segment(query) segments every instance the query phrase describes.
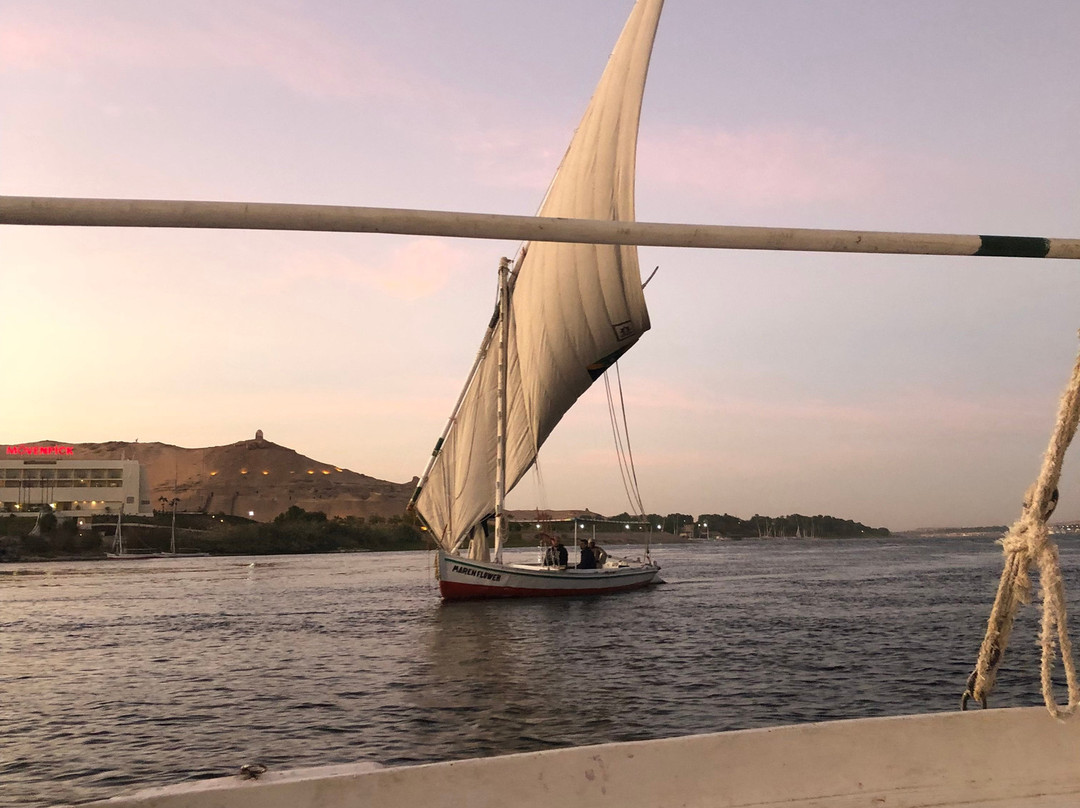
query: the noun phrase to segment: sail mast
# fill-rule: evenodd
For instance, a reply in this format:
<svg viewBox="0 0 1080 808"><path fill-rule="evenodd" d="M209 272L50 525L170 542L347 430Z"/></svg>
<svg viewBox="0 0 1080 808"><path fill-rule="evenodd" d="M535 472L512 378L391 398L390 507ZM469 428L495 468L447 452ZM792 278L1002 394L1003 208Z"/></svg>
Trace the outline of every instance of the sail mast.
<svg viewBox="0 0 1080 808"><path fill-rule="evenodd" d="M499 564L502 560L502 548L505 543L507 532L505 509L506 481L507 397L509 326L510 307L509 290L509 259L503 257L499 267L499 315L498 372L496 399L497 417L495 499L495 523L494 560Z"/></svg>
<svg viewBox="0 0 1080 808"><path fill-rule="evenodd" d="M507 495L535 461L537 452L571 405L650 328L634 246L602 244L590 239L574 244L546 242L542 234L527 245L508 279L513 304L501 319L500 337L505 343L504 360L488 349L414 504L441 545L451 551L466 539L479 545L481 528L498 509L494 498ZM539 222L564 222L572 219L603 220L619 226L633 223L634 163L642 93L662 0L637 0L540 210ZM505 546L507 532L504 520L496 520L497 547Z"/></svg>

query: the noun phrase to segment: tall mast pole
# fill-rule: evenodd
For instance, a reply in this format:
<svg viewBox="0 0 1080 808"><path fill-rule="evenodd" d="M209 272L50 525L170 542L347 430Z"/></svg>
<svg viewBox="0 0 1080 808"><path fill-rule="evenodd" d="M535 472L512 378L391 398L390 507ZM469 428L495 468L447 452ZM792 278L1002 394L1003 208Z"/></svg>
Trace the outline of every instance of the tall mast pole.
<svg viewBox="0 0 1080 808"><path fill-rule="evenodd" d="M175 496L172 500L172 518L171 529L170 552L175 555L176 551L176 511L178 500Z"/></svg>
<svg viewBox="0 0 1080 808"><path fill-rule="evenodd" d="M506 445L508 352L510 307L509 302L509 289L510 259L503 257L500 262L499 271L499 313L498 354L496 469L495 492L495 526L494 559L496 563L502 563L502 550L507 538L507 527L505 511L506 476Z"/></svg>

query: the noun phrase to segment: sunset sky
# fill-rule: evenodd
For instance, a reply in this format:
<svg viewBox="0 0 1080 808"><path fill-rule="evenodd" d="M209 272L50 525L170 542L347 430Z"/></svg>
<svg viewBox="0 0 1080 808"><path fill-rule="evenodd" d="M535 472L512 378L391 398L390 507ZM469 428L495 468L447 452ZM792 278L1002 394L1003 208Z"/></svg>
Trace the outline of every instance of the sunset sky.
<svg viewBox="0 0 1080 808"><path fill-rule="evenodd" d="M0 190L1 194L323 203L525 214L535 212L633 3L628 0L375 0L146 3L142 0L0 0ZM1080 342L1080 265L1065 261L736 252L642 248L642 272L661 267L646 291L654 328L619 365L645 508L658 513L831 514L889 528L1012 522L1036 473ZM421 473L469 368L493 305L498 258L516 252L516 243L344 234L40 228L0 226L0 356L7 381L0 402L0 442L141 440L198 448L264 436L318 460L401 483ZM638 158L637 217L644 221L1080 237L1080 4L1072 0L814 0L668 0L657 36L643 109ZM601 384L568 415L541 455L542 487L529 475L510 505L626 511ZM1080 518L1080 459L1067 463L1058 518Z"/></svg>

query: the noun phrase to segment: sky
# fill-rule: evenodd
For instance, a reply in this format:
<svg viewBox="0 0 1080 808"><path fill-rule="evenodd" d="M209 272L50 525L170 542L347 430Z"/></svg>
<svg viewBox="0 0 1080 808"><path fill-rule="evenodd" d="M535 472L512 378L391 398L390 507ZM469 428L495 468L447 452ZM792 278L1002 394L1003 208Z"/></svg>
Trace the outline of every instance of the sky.
<svg viewBox="0 0 1080 808"><path fill-rule="evenodd" d="M0 0L0 194L315 203L532 215L536 211L631 7L629 0L455 0L268 1ZM646 291L653 328L619 364L633 453L645 508L655 513L829 514L891 529L1011 523L1039 466L1078 347L1080 273L1075 262L1024 259L810 254L641 248L642 272L661 267ZM144 440L197 448L264 436L320 461L399 483L421 473L465 378L492 309L499 256L515 254L514 242L377 235L27 227L0 229L0 357L6 382L0 401L0 442ZM1071 0L905 0L667 0L655 44L641 117L636 216L644 221L1080 238L1080 48L1080 5ZM610 515L630 509L618 475L603 385L596 385L565 418L510 501L511 507L586 508ZM1057 519L1080 519L1080 474L1067 458Z"/></svg>

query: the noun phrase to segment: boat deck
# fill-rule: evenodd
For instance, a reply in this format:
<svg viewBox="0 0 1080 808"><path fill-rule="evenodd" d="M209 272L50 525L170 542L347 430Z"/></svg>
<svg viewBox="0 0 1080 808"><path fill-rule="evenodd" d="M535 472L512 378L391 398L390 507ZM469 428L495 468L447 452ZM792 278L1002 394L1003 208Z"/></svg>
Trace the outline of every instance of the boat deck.
<svg viewBox="0 0 1080 808"><path fill-rule="evenodd" d="M1075 808L1080 804L1080 722L1057 722L1042 707L831 722L564 749L408 767L378 768L369 763L266 774L257 780L221 779L152 790L99 804L115 808L343 808L365 805L393 808L468 806L472 808L675 808L941 808L949 806L1007 808Z"/></svg>
<svg viewBox="0 0 1080 808"><path fill-rule="evenodd" d="M529 571L546 572L555 572L585 575L609 574L630 569L630 564L613 564L600 567L585 569L579 569L571 564L565 567L545 565L537 563L516 562L505 565L511 568Z"/></svg>

